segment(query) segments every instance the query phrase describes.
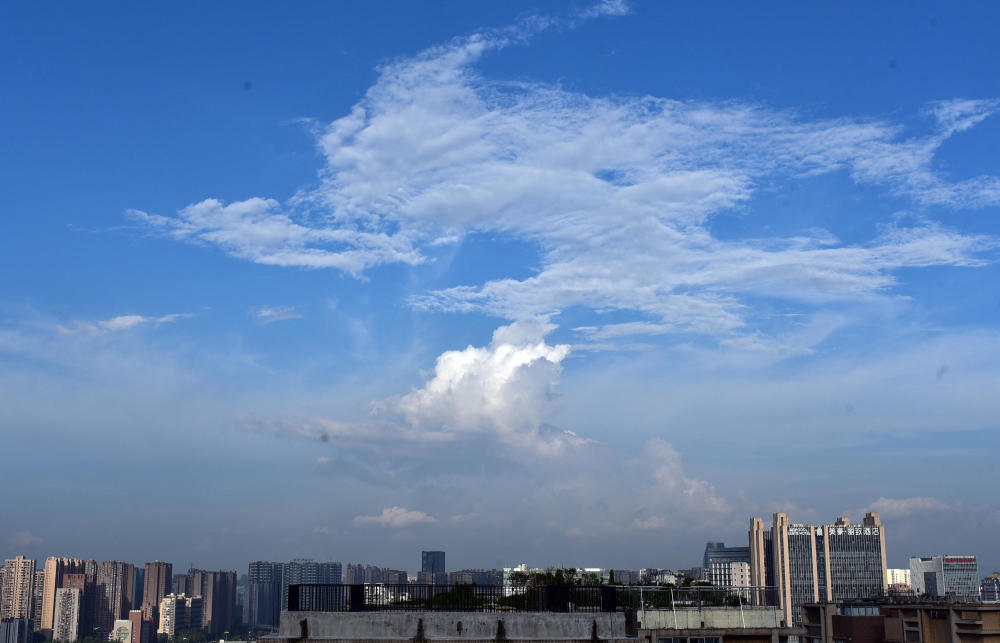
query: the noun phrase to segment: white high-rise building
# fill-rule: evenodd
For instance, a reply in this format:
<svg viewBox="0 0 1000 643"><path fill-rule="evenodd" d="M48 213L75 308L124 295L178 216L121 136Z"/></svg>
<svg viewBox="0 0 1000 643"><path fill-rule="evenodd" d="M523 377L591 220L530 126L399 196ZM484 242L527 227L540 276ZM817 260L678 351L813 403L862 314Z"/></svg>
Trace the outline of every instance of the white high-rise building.
<svg viewBox="0 0 1000 643"><path fill-rule="evenodd" d="M34 586L36 567L35 560L19 556L12 559L7 559L0 571L0 618L9 618L32 619L34 615Z"/></svg>
<svg viewBox="0 0 1000 643"><path fill-rule="evenodd" d="M75 588L58 588L55 592L53 623L53 641L68 642L76 641L79 637L79 630L82 592Z"/></svg>
<svg viewBox="0 0 1000 643"><path fill-rule="evenodd" d="M750 566L749 562L716 560L711 562L709 573L710 582L714 585L722 587L750 587Z"/></svg>

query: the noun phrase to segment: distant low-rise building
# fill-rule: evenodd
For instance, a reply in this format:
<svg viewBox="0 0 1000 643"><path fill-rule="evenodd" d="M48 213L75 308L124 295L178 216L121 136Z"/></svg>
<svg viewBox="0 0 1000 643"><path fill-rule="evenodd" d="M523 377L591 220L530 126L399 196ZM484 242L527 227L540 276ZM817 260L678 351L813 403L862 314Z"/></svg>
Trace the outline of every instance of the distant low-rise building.
<svg viewBox="0 0 1000 643"><path fill-rule="evenodd" d="M1000 603L1000 573L995 572L987 575L981 582L980 587L980 600L985 603Z"/></svg>
<svg viewBox="0 0 1000 643"><path fill-rule="evenodd" d="M978 601L980 597L980 581L976 556L962 555L940 555L929 557L910 557L911 587L917 596L948 597L965 601Z"/></svg>
<svg viewBox="0 0 1000 643"><path fill-rule="evenodd" d="M651 585L676 585L678 582L678 574L670 569L660 568L645 568L640 570L640 580L642 584Z"/></svg>
<svg viewBox="0 0 1000 643"><path fill-rule="evenodd" d="M453 585L500 585L503 581L503 573L499 570L466 569L449 573L449 582Z"/></svg>
<svg viewBox="0 0 1000 643"><path fill-rule="evenodd" d="M749 562L714 560L709 570L710 582L714 585L722 587L750 587L750 567Z"/></svg>
<svg viewBox="0 0 1000 643"><path fill-rule="evenodd" d="M910 586L911 582L911 574L910 569L891 568L886 570L886 581L888 585L905 585Z"/></svg>

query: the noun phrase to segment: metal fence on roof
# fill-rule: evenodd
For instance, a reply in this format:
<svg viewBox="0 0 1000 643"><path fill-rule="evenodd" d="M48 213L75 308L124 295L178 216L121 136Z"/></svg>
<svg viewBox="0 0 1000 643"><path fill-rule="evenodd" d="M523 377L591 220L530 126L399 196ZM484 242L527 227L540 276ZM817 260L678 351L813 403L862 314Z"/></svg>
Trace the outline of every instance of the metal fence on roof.
<svg viewBox="0 0 1000 643"><path fill-rule="evenodd" d="M678 587L601 585L579 586L545 585L541 586L396 584L289 584L288 611L354 612L367 611L560 612L608 612L647 609L699 609L705 607L730 607L737 610L776 605L777 593L774 587L729 587L707 586Z"/></svg>

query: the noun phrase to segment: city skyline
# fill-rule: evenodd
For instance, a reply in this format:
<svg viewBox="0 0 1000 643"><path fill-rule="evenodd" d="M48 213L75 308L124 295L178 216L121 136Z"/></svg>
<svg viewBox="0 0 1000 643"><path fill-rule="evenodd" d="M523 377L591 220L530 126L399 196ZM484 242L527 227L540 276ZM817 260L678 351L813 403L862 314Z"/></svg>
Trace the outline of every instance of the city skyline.
<svg viewBox="0 0 1000 643"><path fill-rule="evenodd" d="M1000 448L1000 169L995 152L1000 131L1000 45L990 29L1000 10L990 3L805 6L553 1L494 4L303 3L291 9L256 1L239 6L4 6L1 75L13 98L5 107L1 169L7 196L0 240L0 484L11 490L0 526L0 554L42 560L51 555L241 570L257 560L360 560L417 572L413 551L441 549L454 569L532 564L698 565L706 540L743 545L749 517L785 513L793 523L820 525L836 516L882 515L888 568L905 568L911 556L974 553L984 573L1000 568L995 458Z"/></svg>

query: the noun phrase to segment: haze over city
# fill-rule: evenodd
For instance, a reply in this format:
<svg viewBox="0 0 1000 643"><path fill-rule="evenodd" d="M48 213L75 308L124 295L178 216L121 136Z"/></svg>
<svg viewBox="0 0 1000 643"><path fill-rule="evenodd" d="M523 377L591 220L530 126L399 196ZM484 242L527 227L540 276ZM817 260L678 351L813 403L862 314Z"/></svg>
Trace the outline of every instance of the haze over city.
<svg viewBox="0 0 1000 643"><path fill-rule="evenodd" d="M0 525L0 554L173 562L175 569L245 569L248 561L306 557L416 570L420 550L447 550L451 569L528 565L696 566L708 540L746 545L749 518L785 511L793 521L819 524L880 513L889 567L906 567L910 555L975 554L984 573L999 568L996 455L1000 440L1000 206L1000 85L995 5L666 3L606 2L202 4L156 7L121 4L5 5L2 11L4 212L0 241L0 485L8 491Z"/></svg>

